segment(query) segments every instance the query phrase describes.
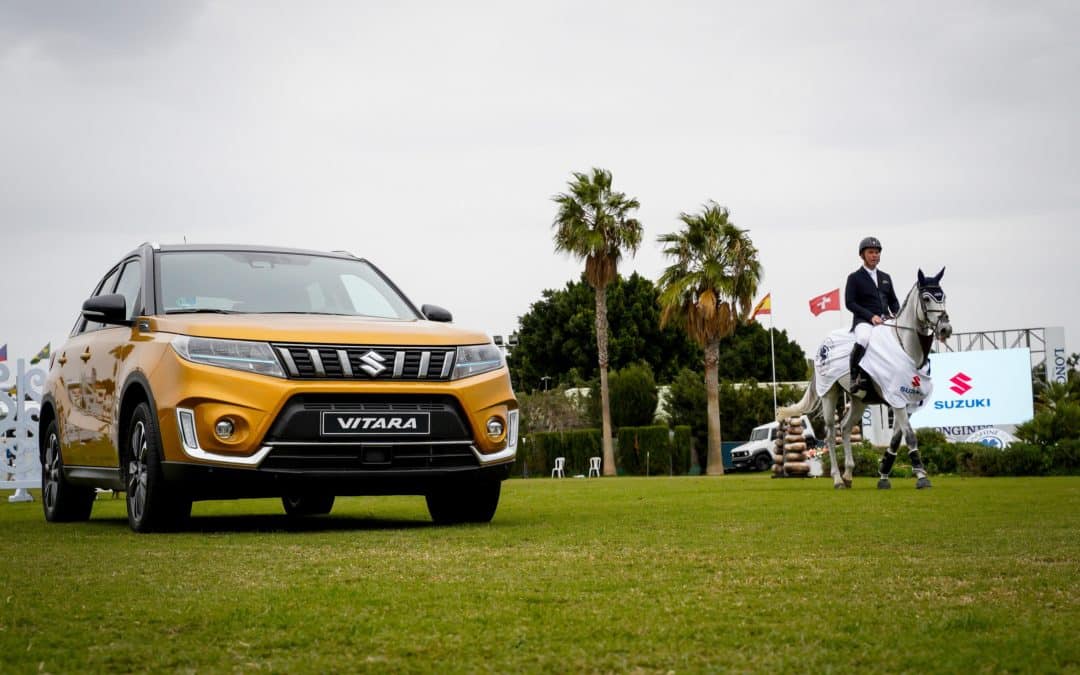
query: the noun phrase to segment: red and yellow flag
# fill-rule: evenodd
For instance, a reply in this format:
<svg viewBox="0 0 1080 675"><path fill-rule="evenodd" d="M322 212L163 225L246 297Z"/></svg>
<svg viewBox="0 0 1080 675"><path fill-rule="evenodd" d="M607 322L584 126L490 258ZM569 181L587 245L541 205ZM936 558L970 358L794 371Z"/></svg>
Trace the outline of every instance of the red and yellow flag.
<svg viewBox="0 0 1080 675"><path fill-rule="evenodd" d="M755 307L750 318L752 319L761 314L771 314L771 293L767 293Z"/></svg>

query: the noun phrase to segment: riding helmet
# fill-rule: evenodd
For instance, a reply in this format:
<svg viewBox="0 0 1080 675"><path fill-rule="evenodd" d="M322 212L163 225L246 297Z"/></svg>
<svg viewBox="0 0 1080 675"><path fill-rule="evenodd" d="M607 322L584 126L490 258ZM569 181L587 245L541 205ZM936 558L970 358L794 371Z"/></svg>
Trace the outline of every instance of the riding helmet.
<svg viewBox="0 0 1080 675"><path fill-rule="evenodd" d="M864 250L868 248L875 248L880 251L882 248L881 242L875 237L870 236L862 239L859 245L859 255L862 256Z"/></svg>

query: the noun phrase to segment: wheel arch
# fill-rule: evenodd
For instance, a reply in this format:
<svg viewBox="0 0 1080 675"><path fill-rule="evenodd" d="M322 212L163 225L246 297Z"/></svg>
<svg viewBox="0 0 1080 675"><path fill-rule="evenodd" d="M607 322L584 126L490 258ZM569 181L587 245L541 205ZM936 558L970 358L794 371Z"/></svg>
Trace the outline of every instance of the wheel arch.
<svg viewBox="0 0 1080 675"><path fill-rule="evenodd" d="M43 465L45 460L45 451L47 440L46 432L50 423L57 419L54 401L50 393L42 398L39 414L38 427L38 440L39 460ZM57 423L59 427L59 421Z"/></svg>
<svg viewBox="0 0 1080 675"><path fill-rule="evenodd" d="M134 409L142 402L147 404L156 426L158 422L156 405L149 382L143 373L138 371L131 374L124 385L121 395L116 426L116 445L118 456L123 450L122 440L126 437L128 421Z"/></svg>

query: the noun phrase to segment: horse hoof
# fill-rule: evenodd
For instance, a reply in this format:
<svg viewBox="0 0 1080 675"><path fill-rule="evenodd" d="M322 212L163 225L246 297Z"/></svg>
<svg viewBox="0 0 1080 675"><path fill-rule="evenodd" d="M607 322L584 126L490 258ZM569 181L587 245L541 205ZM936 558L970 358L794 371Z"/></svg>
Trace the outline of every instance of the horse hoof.
<svg viewBox="0 0 1080 675"><path fill-rule="evenodd" d="M853 481L848 479L844 479L843 483L845 488L851 488L853 483Z"/></svg>
<svg viewBox="0 0 1080 675"><path fill-rule="evenodd" d="M884 478L878 480L877 487L879 489L891 489L891 484L890 479Z"/></svg>
<svg viewBox="0 0 1080 675"><path fill-rule="evenodd" d="M835 483L834 485L834 489L847 489L849 486L844 483Z"/></svg>
<svg viewBox="0 0 1080 675"><path fill-rule="evenodd" d="M922 477L917 480L916 487L918 489L930 488L932 487L931 483L928 478Z"/></svg>

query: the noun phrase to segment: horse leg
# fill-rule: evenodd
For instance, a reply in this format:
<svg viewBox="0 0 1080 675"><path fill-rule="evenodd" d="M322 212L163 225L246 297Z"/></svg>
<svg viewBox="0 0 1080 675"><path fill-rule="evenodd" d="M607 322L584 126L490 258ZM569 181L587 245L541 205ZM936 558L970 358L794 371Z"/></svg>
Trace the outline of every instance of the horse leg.
<svg viewBox="0 0 1080 675"><path fill-rule="evenodd" d="M834 483L834 489L839 489L847 487L842 480L840 467L837 458L835 437L836 433L836 412L835 408L836 402L835 394L830 390L822 399L822 414L825 421L825 445L830 458L831 472Z"/></svg>
<svg viewBox="0 0 1080 675"><path fill-rule="evenodd" d="M932 487L921 459L918 449L918 444L917 435L911 425L906 410L901 410L894 413L898 428L902 428L909 450L908 452L913 472L917 478L916 485L916 489L923 489Z"/></svg>
<svg viewBox="0 0 1080 675"><path fill-rule="evenodd" d="M845 468L843 479L847 486L851 487L853 480L853 471L855 465L851 443L852 428L854 420L861 420L865 407L865 403L860 399L852 398L848 413L845 415L842 423L843 427L843 441L845 453Z"/></svg>
<svg viewBox="0 0 1080 675"><path fill-rule="evenodd" d="M898 424L891 438L889 445L883 454L879 464L879 480L877 485L878 489L891 489L891 483L889 477L895 461L900 443L903 436L903 431Z"/></svg>

